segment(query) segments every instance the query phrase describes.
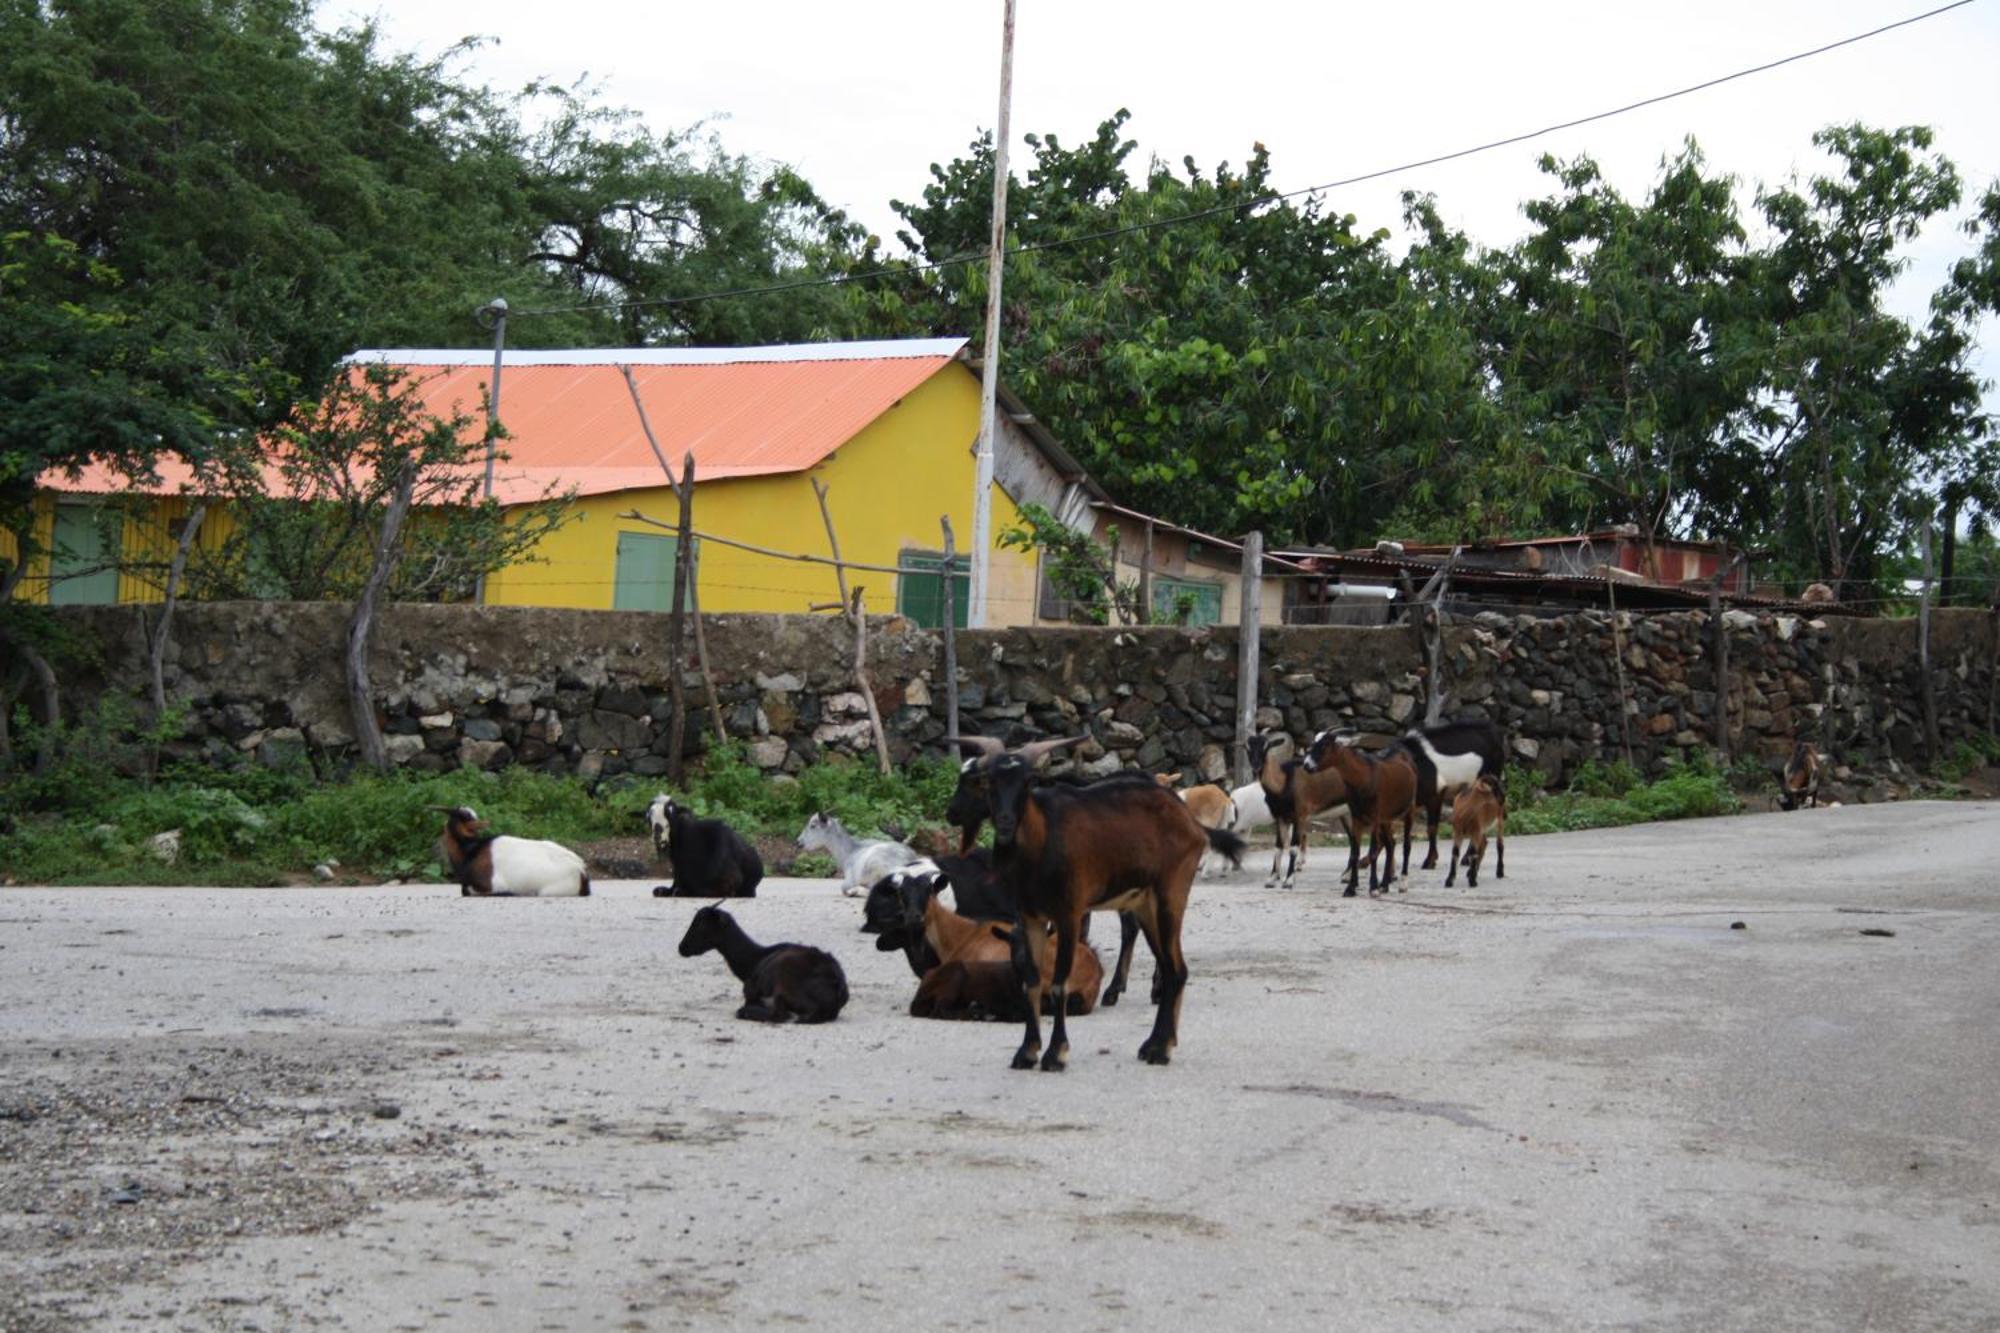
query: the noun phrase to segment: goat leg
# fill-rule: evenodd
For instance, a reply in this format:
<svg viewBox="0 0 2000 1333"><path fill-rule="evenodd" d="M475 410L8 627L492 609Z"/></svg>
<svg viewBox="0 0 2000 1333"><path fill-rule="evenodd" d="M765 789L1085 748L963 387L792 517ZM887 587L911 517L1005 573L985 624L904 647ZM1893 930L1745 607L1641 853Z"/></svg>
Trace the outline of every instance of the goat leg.
<svg viewBox="0 0 2000 1333"><path fill-rule="evenodd" d="M1178 1018L1187 978L1187 972L1180 944L1181 914L1175 896L1182 905L1186 900L1186 886L1183 882L1178 894L1156 889L1149 903L1149 937L1158 941L1157 964L1165 984L1157 1010L1153 1031L1139 1049L1139 1057L1148 1063L1163 1065L1169 1063L1177 1040Z"/></svg>
<svg viewBox="0 0 2000 1333"><path fill-rule="evenodd" d="M1060 1072L1067 1069L1069 1046L1066 1031L1067 1001L1067 985L1074 960L1078 925L1076 917L1066 913L1055 920L1056 944L1051 983L1048 989L1053 1017L1050 1045L1039 1063L1043 1072Z"/></svg>
<svg viewBox="0 0 2000 1333"><path fill-rule="evenodd" d="M1131 912L1119 912L1121 937L1119 952L1111 981L1100 998L1100 1004L1107 1007L1115 1006L1126 987L1133 954L1133 946L1139 930L1138 918Z"/></svg>
<svg viewBox="0 0 2000 1333"><path fill-rule="evenodd" d="M1010 1065L1015 1070L1035 1069L1042 1053L1040 1014L1045 974L1038 966L1036 956L1038 939L1045 951L1047 931L1046 922L1040 918L1024 914L1018 920L1012 933L1010 953L1017 979L1021 987L1025 1008L1025 1035Z"/></svg>

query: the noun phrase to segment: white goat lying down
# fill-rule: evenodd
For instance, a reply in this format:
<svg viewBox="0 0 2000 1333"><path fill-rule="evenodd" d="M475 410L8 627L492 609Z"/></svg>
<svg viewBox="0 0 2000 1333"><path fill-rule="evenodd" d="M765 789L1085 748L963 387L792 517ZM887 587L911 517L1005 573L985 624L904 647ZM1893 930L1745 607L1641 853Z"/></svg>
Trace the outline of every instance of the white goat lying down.
<svg viewBox="0 0 2000 1333"><path fill-rule="evenodd" d="M590 896L590 881L582 856L556 842L485 833L485 825L470 807L432 807L448 815L439 845L463 896Z"/></svg>
<svg viewBox="0 0 2000 1333"><path fill-rule="evenodd" d="M826 850L842 868L841 892L847 896L862 896L872 884L890 872L922 859L917 852L902 844L883 839L859 840L849 833L837 818L822 812L812 815L796 843L803 850Z"/></svg>

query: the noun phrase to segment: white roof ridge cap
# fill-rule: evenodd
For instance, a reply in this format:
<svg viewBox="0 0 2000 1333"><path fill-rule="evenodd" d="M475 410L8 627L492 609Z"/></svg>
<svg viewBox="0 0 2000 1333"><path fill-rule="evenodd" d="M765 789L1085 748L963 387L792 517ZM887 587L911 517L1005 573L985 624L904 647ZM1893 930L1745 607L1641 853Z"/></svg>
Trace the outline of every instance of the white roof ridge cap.
<svg viewBox="0 0 2000 1333"><path fill-rule="evenodd" d="M792 344L746 347L612 348L510 350L503 353L503 366L663 365L676 366L941 358L955 357L969 342L965 337ZM343 359L343 364L384 364L449 366L490 366L494 356L490 349L462 348L360 348Z"/></svg>

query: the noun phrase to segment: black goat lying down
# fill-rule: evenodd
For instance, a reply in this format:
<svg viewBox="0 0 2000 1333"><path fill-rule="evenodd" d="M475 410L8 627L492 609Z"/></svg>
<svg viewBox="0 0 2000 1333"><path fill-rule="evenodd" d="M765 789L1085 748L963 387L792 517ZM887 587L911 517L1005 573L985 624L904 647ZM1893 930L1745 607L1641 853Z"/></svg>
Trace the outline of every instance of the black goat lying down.
<svg viewBox="0 0 2000 1333"><path fill-rule="evenodd" d="M675 873L673 884L654 887L653 897L682 896L708 898L753 897L765 871L760 856L748 841L721 820L700 818L663 793L655 797L647 812L656 852L671 857Z"/></svg>
<svg viewBox="0 0 2000 1333"><path fill-rule="evenodd" d="M843 971L834 956L815 947L786 942L763 947L750 938L729 914L716 905L698 909L678 947L682 957L691 957L713 950L720 951L733 973L743 982L745 1001L735 1017L752 1021L820 1023L834 1020L850 997Z"/></svg>

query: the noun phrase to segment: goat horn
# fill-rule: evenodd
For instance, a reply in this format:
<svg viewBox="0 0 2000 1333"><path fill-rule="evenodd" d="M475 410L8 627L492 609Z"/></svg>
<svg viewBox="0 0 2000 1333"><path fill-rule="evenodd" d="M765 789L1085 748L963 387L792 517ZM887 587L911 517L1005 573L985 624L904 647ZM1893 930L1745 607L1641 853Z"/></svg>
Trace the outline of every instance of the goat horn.
<svg viewBox="0 0 2000 1333"><path fill-rule="evenodd" d="M1064 738L1039 740L1019 747L1012 752L1030 763L1034 763L1057 750L1086 739L1086 735L1078 735Z"/></svg>
<svg viewBox="0 0 2000 1333"><path fill-rule="evenodd" d="M974 736L949 736L943 737L946 743L976 750L982 755L991 756L1005 753L1005 747L1000 741L991 737L972 735Z"/></svg>

